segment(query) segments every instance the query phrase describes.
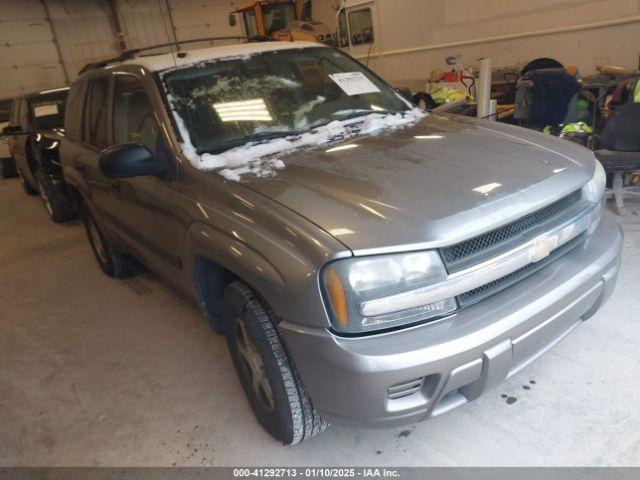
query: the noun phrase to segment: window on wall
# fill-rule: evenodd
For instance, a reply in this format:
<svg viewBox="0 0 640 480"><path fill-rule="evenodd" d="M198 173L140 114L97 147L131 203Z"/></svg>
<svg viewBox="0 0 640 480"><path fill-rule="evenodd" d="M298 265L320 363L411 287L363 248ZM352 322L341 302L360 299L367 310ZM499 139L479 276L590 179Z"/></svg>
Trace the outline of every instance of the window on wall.
<svg viewBox="0 0 640 480"><path fill-rule="evenodd" d="M139 143L149 148L152 152L156 151L159 139L159 130L150 101L145 92L142 84L136 77L129 75L117 75L114 91L113 128L115 144L134 143Z"/></svg>
<svg viewBox="0 0 640 480"><path fill-rule="evenodd" d="M357 10L349 12L349 29L351 36L351 44L355 46L356 45L367 44L372 43L374 39L373 34L373 24L372 13L370 7L365 9Z"/></svg>
<svg viewBox="0 0 640 480"><path fill-rule="evenodd" d="M274 4L272 5L266 5L262 7L262 11L265 27L265 33L269 36L275 32L287 28L294 19L295 21L295 6L292 4Z"/></svg>
<svg viewBox="0 0 640 480"><path fill-rule="evenodd" d="M85 142L98 148L105 148L108 146L107 133L107 103L109 83L110 77L105 76L94 79L91 83L91 89L90 93L87 97L87 102L85 108L85 119L85 123L84 140Z"/></svg>
<svg viewBox="0 0 640 480"><path fill-rule="evenodd" d="M251 36L257 36L258 34L255 11L252 10L243 12L243 20L244 22L246 35Z"/></svg>

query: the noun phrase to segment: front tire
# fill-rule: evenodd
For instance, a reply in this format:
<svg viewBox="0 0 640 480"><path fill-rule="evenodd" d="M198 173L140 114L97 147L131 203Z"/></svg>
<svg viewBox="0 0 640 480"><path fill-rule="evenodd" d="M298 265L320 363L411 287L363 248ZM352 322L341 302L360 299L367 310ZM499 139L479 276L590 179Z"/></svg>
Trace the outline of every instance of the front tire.
<svg viewBox="0 0 640 480"><path fill-rule="evenodd" d="M30 185L26 179L24 177L20 169L18 168L17 167L17 171L19 179L26 194L30 196L34 196L38 194L38 192L34 187Z"/></svg>
<svg viewBox="0 0 640 480"><path fill-rule="evenodd" d="M38 185L39 193L49 217L56 223L61 223L75 218L75 212L67 195L61 185L52 185L48 178L40 169L35 176Z"/></svg>
<svg viewBox="0 0 640 480"><path fill-rule="evenodd" d="M106 275L116 278L124 278L130 276L133 272L133 260L125 255L116 252L112 246L103 234L87 206L83 204L81 207L81 215L89 241L97 261L101 269Z"/></svg>
<svg viewBox="0 0 640 480"><path fill-rule="evenodd" d="M323 431L329 425L313 407L311 400L283 343L275 326L277 319L266 303L259 299L243 281L233 281L225 290L223 298L225 326L230 353L247 398L259 422L272 436L286 444L298 443Z"/></svg>

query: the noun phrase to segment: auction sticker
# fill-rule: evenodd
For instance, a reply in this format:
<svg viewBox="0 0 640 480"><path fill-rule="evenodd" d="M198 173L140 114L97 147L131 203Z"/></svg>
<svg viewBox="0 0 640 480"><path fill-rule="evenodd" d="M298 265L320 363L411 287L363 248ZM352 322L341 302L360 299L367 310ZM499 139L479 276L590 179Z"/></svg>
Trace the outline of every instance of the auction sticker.
<svg viewBox="0 0 640 480"><path fill-rule="evenodd" d="M341 73L329 74L329 76L347 95L352 96L361 94L376 93L380 92L379 88L373 83L363 74L360 72L347 72L345 73Z"/></svg>

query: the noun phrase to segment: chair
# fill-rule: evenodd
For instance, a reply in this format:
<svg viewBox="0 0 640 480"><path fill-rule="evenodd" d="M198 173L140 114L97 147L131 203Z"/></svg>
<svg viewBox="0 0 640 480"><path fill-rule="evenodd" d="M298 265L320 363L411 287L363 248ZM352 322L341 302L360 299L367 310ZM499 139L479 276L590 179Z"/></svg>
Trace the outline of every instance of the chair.
<svg viewBox="0 0 640 480"><path fill-rule="evenodd" d="M624 196L640 196L640 188L636 186L624 186L624 180L627 175L640 169L640 103L627 103L618 107L605 125L599 139L601 149L595 151L595 155L602 164L606 172L612 179L612 186L606 190L608 196L613 196L618 214L624 216Z"/></svg>

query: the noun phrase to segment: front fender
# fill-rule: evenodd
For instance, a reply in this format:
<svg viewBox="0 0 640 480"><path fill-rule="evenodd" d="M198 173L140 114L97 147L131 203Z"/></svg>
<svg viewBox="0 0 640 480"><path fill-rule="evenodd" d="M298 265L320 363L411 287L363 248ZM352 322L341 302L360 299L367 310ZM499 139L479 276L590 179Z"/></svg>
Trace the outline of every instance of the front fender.
<svg viewBox="0 0 640 480"><path fill-rule="evenodd" d="M228 206L207 207L203 204L198 204L202 211L199 219L190 224L186 230L184 245L185 274L191 291L197 293L197 276L196 267L199 258L205 258L224 268L248 284L266 301L277 316L298 324L318 326L329 326L318 284L318 273L323 264L336 256L351 255L348 251L332 237L293 212L277 204L265 201L252 203L252 208L242 211L242 205L234 205L234 211L240 215L230 215ZM193 211L190 218L198 218Z"/></svg>

